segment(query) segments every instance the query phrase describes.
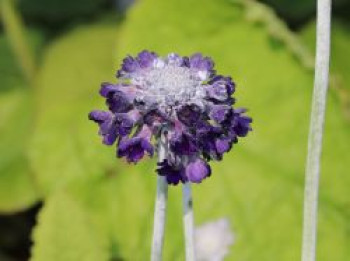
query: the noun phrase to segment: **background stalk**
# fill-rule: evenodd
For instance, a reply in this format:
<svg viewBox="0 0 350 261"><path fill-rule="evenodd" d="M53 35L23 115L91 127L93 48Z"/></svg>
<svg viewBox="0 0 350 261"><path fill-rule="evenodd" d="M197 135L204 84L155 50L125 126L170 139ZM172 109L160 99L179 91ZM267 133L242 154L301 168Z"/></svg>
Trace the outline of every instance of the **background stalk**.
<svg viewBox="0 0 350 261"><path fill-rule="evenodd" d="M26 33L21 17L17 12L14 1L12 0L1 0L0 3L1 20L12 49L18 61L22 71L28 82L31 84L35 74L35 67L34 56L26 38Z"/></svg>
<svg viewBox="0 0 350 261"><path fill-rule="evenodd" d="M164 238L165 227L166 217L167 201L168 193L168 185L165 177L157 175L157 186L155 206L154 217L154 223L152 244L151 253L151 261L162 261L162 254ZM162 135L159 141L158 154L158 162L162 162L166 157L168 149L166 137Z"/></svg>
<svg viewBox="0 0 350 261"><path fill-rule="evenodd" d="M330 38L331 12L331 0L318 0L317 5L317 29L316 52L315 75L313 95L310 126L308 142L308 151L306 167L305 193L304 198L304 212L303 231L302 254L302 261L315 261L316 255L317 221L318 193L319 187L320 160L322 147L322 140L325 114L327 91L328 87L329 69Z"/></svg>
<svg viewBox="0 0 350 261"><path fill-rule="evenodd" d="M191 190L191 186L190 182L186 182L188 183L183 184L183 221L184 225L185 245L186 261L195 261L195 254L194 233L194 227L193 206L192 195Z"/></svg>

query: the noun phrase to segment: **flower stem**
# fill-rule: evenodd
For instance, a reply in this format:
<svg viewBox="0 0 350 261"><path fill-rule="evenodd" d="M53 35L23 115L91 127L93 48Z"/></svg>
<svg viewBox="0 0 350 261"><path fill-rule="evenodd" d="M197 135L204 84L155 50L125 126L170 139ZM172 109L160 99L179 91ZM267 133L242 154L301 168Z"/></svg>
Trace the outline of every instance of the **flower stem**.
<svg viewBox="0 0 350 261"><path fill-rule="evenodd" d="M302 255L302 261L314 261L316 257L317 214L319 182L320 164L320 159L322 147L322 139L324 123L328 83L329 69L330 38L331 4L331 0L318 0L317 6L317 31L316 52L315 75L313 96L308 144L308 151L306 167L305 192L304 197L304 211L303 232Z"/></svg>
<svg viewBox="0 0 350 261"><path fill-rule="evenodd" d="M163 247L165 226L166 216L167 203L168 191L168 185L165 177L158 175L157 180L157 186L155 206L154 217L154 221L153 236L151 254L151 261L162 261L162 253ZM158 155L158 161L161 162L166 158L167 150L167 142L166 138L163 134L159 140Z"/></svg>
<svg viewBox="0 0 350 261"><path fill-rule="evenodd" d="M24 75L29 83L33 83L32 82L35 72L35 67L34 56L26 38L25 29L22 20L15 7L15 4L13 0L1 0L0 10L1 18L7 36L11 45L11 47L18 61Z"/></svg>
<svg viewBox="0 0 350 261"><path fill-rule="evenodd" d="M193 203L192 199L191 186L189 182L186 182L188 183L183 184L183 217L184 227L185 243L186 261L195 261L195 255L194 234L194 228L193 207Z"/></svg>

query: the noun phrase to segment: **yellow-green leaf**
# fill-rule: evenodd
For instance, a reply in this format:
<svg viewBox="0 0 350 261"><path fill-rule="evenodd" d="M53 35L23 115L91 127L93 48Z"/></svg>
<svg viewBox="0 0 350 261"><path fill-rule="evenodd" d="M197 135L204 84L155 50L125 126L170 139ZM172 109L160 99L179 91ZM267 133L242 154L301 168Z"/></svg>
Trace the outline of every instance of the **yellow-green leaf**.
<svg viewBox="0 0 350 261"><path fill-rule="evenodd" d="M0 36L0 76L1 80L0 93L0 212L5 213L9 213L21 210L33 204L38 199L38 194L33 177L26 158L27 142L31 134L33 122L33 105L32 94L23 77L5 36Z"/></svg>
<svg viewBox="0 0 350 261"><path fill-rule="evenodd" d="M90 261L100 261L109 260L108 243L106 239L93 224L89 218L89 216L76 199L68 195L68 193L61 192L51 196L45 203L39 215L38 220L38 224L34 231L33 237L34 241L34 245L31 258L32 261L75 261L79 260Z"/></svg>

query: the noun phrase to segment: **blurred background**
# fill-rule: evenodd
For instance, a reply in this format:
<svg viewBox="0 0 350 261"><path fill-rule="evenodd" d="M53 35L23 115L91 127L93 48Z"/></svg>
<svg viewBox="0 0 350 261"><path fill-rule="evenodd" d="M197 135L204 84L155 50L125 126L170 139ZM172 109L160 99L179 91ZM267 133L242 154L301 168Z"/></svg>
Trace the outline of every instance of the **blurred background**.
<svg viewBox="0 0 350 261"><path fill-rule="evenodd" d="M315 45L315 0L134 0L1 0L0 55L0 261L16 261L135 260L148 260L150 249L156 176L154 160L147 160L133 167L115 158L115 149L101 144L96 125L88 121L87 114L93 109L104 109L103 101L98 94L100 83L106 81L115 82L115 72L126 54L134 55L145 48L164 55L173 51L187 56L199 51L213 58L219 73L232 76L237 85L237 104L248 108L253 120L253 131L220 162L213 164L213 176L194 187L195 221L198 225L224 217L229 220L236 239L225 260L294 261L300 259L304 174L311 96L313 84L313 60ZM350 38L350 0L333 0L331 71L320 188L318 261L350 261ZM169 189L169 204L165 243L164 260L184 260L184 251L181 212L181 186Z"/></svg>

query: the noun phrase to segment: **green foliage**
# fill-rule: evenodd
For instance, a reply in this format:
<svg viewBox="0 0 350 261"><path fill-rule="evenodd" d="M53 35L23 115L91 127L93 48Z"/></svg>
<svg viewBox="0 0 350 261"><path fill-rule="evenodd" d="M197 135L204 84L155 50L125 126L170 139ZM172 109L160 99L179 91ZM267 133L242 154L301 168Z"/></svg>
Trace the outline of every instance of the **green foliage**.
<svg viewBox="0 0 350 261"><path fill-rule="evenodd" d="M33 118L33 105L32 96L17 64L15 60L7 40L4 36L0 36L0 76L1 80L0 95L0 212L4 212L8 213L23 209L31 205L36 201L38 196L35 188L35 184L25 154L28 138L30 136ZM31 34L32 40L37 38L36 34Z"/></svg>
<svg viewBox="0 0 350 261"><path fill-rule="evenodd" d="M273 7L282 18L287 21L290 25L294 27L304 23L310 18L315 16L316 10L316 1L310 0L292 0L294 1L286 0L262 0L260 1ZM333 8L337 10L344 8L348 8L347 3L348 5L348 0L333 0Z"/></svg>
<svg viewBox="0 0 350 261"><path fill-rule="evenodd" d="M34 234L35 246L32 251L32 256L31 260L36 261L73 261L82 260L86 261L109 260L108 247L107 241L98 231L93 225L85 211L75 199L62 192L51 196L46 202L45 205L38 218L39 226L35 229Z"/></svg>
<svg viewBox="0 0 350 261"><path fill-rule="evenodd" d="M93 27L77 29L48 48L44 58L42 68L38 75L37 98L37 107L38 113L35 133L31 143L31 148L30 156L33 168L37 177L38 184L45 193L57 187L65 186L75 179L85 179L92 175L103 175L113 162L113 150L103 146L97 136L96 126L88 120L88 113L94 108L102 107L103 100L98 98L98 93L100 82L113 78L113 62L112 47L115 41L115 30L111 25L101 25L91 26Z"/></svg>
<svg viewBox="0 0 350 261"><path fill-rule="evenodd" d="M101 7L101 6L107 2L106 0L73 0L75 1L67 0L18 0L20 9L25 17L27 17L33 20L40 20L52 24L59 25L60 23L67 22L70 20L76 20L84 16L91 15L97 12Z"/></svg>
<svg viewBox="0 0 350 261"><path fill-rule="evenodd" d="M243 13L223 1L169 1L150 0L141 2L129 15L118 49L119 59L127 53L133 53L146 48L165 54L174 50L184 54L200 51L214 58L217 63L219 71L233 75L238 85L238 105L243 104L250 108L250 112L254 119L254 131L246 141L236 147L233 153L225 157L223 161L215 166L212 179L195 188L196 219L200 222L213 217L228 215L233 223L239 238L230 258L241 260L297 260L300 254L304 162L306 151L309 110L310 106L313 74L305 70L280 41L269 34L263 27L245 22ZM321 196L319 260L346 260L348 255L346 246L349 242L345 230L348 213L346 206L350 201L343 196L349 185L350 179L342 174L347 172L349 158L344 141L349 141L349 127L340 112L340 106L331 93L327 118ZM167 238L166 257L170 259L178 245ZM180 227L168 226L167 234L173 235L179 231ZM333 250L334 241L338 248L337 254ZM130 253L136 250L130 247Z"/></svg>
<svg viewBox="0 0 350 261"><path fill-rule="evenodd" d="M142 0L132 10L118 35L117 51L118 62L127 54L134 54L143 49L149 49L164 54L175 51L185 55L199 51L214 58L219 72L233 76L237 83L238 105L247 106L254 121L252 134L219 163L214 164L212 177L193 189L196 224L226 215L231 221L238 240L227 260L294 261L300 257L304 164L306 149L313 76L294 55L287 44L263 26L246 20L246 7L231 4L227 1L197 0ZM116 34L115 25L100 24L77 29L53 43L46 51L42 68L38 76L37 97L38 112L36 129L31 144L30 160L39 186L45 193L47 201L34 236L35 243L33 260L84 260L83 252L92 250L93 260L107 260L104 240L108 240L112 258L121 257L126 260L148 260L151 239L155 185L155 161L149 161L133 166L114 159L115 148L103 146L97 134L97 126L87 120L87 113L94 108L104 108L103 101L98 95L99 84L104 81L112 81L116 64L112 61ZM350 183L350 178L346 174L349 168L350 156L348 152L349 126L341 113L341 107L332 90L328 104L320 197L319 260L345 261L349 259L347 228L349 199L345 197ZM170 188L164 260L184 260L181 217L181 186Z"/></svg>
<svg viewBox="0 0 350 261"><path fill-rule="evenodd" d="M331 69L330 84L331 88L335 91L341 104L343 114L350 122L350 75L348 72L348 68L350 68L350 51L349 47L350 41L350 31L349 27L339 21L334 21L332 25L331 53L331 60L330 71ZM315 32L316 28L314 22L312 22L304 28L301 33L301 36L305 43L314 54L315 51L315 46L316 36Z"/></svg>

